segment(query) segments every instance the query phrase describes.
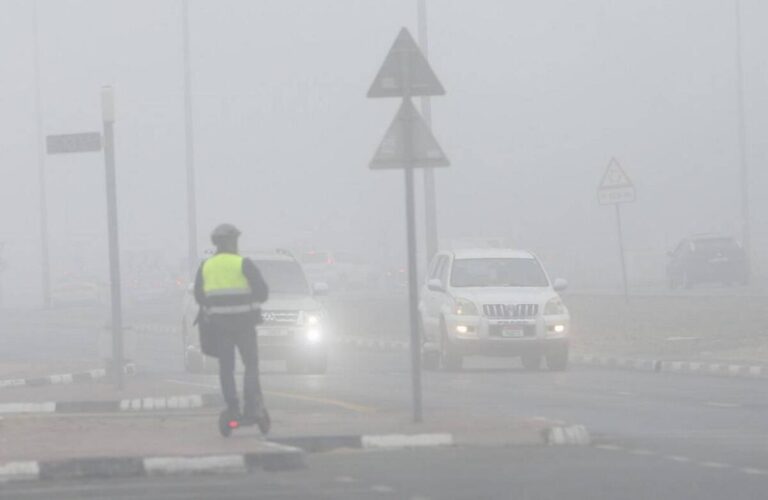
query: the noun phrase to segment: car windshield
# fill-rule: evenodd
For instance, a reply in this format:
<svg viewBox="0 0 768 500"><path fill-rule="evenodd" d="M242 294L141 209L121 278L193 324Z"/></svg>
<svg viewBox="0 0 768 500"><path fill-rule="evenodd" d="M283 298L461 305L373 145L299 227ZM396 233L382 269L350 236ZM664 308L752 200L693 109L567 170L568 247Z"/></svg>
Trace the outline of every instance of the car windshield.
<svg viewBox="0 0 768 500"><path fill-rule="evenodd" d="M259 260L255 262L269 288L270 293L285 294L308 294L309 290L308 285L301 267L298 263L290 261Z"/></svg>
<svg viewBox="0 0 768 500"><path fill-rule="evenodd" d="M456 287L543 287L548 286L548 281L546 276L537 260L532 258L480 258L476 259L458 259L454 261L451 279L451 286Z"/></svg>
<svg viewBox="0 0 768 500"><path fill-rule="evenodd" d="M693 240L693 245L694 251L706 256L712 256L720 254L732 254L738 252L739 248L738 244L733 239L727 238L708 238L706 239Z"/></svg>

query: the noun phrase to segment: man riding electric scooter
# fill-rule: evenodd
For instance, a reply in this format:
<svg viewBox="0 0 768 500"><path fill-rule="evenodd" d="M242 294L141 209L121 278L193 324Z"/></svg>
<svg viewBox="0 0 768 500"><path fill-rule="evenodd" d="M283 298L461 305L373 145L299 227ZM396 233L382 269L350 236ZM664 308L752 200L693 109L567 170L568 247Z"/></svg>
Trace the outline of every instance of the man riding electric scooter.
<svg viewBox="0 0 768 500"><path fill-rule="evenodd" d="M215 255L204 261L197 272L194 290L195 299L200 306L198 321L202 349L205 354L218 358L221 388L227 407L220 417L220 432L227 437L239 425L257 425L263 434L268 434L270 427L270 418L264 403L259 376L258 347L255 327L262 322L260 304L268 299L268 288L255 264L249 259L238 255L238 237L242 233L232 224L222 224L214 229L211 239L217 250ZM243 381L243 410L241 414L235 378L235 350L239 351L245 370Z"/></svg>

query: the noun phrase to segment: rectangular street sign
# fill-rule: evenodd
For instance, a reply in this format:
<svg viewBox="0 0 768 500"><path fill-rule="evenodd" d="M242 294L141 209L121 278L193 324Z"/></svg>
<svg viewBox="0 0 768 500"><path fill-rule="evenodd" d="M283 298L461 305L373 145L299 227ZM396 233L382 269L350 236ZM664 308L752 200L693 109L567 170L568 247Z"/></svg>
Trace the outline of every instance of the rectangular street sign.
<svg viewBox="0 0 768 500"><path fill-rule="evenodd" d="M49 135L46 138L46 148L47 154L62 154L71 153L100 152L102 148L101 132L86 132L84 133Z"/></svg>

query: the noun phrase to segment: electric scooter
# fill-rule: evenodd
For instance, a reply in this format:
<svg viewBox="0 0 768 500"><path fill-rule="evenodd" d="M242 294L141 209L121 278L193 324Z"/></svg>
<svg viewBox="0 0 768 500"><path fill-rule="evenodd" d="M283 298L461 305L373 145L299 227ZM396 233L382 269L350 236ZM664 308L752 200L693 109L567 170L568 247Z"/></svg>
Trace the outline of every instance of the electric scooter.
<svg viewBox="0 0 768 500"><path fill-rule="evenodd" d="M263 414L256 417L245 418L240 414L235 415L229 410L222 411L219 417L219 431L223 437L229 437L233 431L242 427L258 426L262 434L266 436L269 432L271 425L271 420L269 414L266 409L263 409Z"/></svg>

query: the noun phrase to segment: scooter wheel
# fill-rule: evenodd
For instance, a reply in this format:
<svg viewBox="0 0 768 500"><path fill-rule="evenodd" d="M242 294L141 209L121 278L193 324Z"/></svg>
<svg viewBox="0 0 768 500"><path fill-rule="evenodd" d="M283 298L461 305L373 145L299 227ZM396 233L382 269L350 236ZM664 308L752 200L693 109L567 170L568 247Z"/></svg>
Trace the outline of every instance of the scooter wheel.
<svg viewBox="0 0 768 500"><path fill-rule="evenodd" d="M239 426L239 422L231 417L227 411L220 413L219 422L219 428L220 434L224 437L228 437L233 433L231 432Z"/></svg>

